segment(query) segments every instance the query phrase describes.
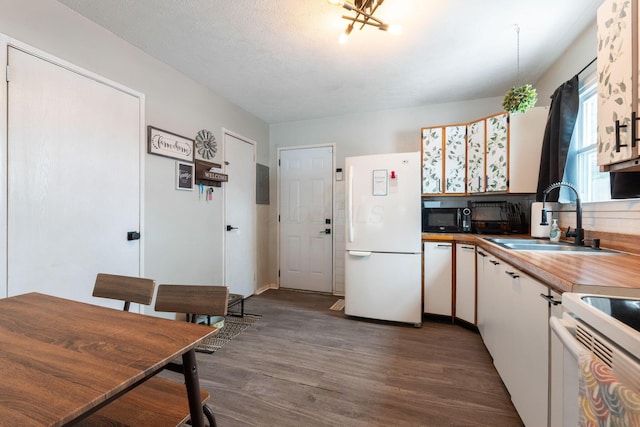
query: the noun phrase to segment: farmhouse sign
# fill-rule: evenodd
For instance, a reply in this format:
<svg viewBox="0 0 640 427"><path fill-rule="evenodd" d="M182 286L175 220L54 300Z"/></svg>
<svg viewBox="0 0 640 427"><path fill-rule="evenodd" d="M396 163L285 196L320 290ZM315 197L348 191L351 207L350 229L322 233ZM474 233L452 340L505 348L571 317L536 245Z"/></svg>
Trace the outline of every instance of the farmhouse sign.
<svg viewBox="0 0 640 427"><path fill-rule="evenodd" d="M193 162L194 158L194 140L160 129L149 126L147 127L148 141L148 153L159 155L176 159L189 162Z"/></svg>

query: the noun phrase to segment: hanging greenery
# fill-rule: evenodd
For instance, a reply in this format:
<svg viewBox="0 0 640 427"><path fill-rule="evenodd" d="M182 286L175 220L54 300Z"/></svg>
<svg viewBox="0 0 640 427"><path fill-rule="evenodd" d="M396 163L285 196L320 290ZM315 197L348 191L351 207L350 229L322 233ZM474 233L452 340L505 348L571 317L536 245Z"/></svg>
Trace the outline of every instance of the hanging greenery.
<svg viewBox="0 0 640 427"><path fill-rule="evenodd" d="M505 110L510 113L523 113L535 106L537 99L537 92L529 83L518 87L513 87L508 91L503 100L502 105Z"/></svg>
<svg viewBox="0 0 640 427"><path fill-rule="evenodd" d="M516 62L517 66L517 87L513 87L508 91L503 100L502 105L505 110L510 113L523 113L535 106L537 99L537 94L530 84L520 85L520 29L517 23L514 27L516 32L517 40L517 58Z"/></svg>

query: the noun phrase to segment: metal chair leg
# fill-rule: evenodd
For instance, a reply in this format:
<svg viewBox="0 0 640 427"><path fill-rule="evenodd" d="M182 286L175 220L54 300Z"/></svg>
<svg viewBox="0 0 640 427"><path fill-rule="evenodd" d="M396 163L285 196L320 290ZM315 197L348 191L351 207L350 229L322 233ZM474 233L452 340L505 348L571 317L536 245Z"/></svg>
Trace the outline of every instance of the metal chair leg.
<svg viewBox="0 0 640 427"><path fill-rule="evenodd" d="M204 414L209 423L210 427L216 427L217 425L216 423L214 414L211 408L206 404L203 407Z"/></svg>

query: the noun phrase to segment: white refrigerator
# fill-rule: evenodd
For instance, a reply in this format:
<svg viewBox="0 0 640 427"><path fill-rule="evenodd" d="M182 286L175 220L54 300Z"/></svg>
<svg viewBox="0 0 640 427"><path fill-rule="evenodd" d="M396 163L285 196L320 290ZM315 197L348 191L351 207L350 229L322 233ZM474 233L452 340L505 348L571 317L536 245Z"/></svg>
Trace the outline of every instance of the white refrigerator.
<svg viewBox="0 0 640 427"><path fill-rule="evenodd" d="M421 197L420 152L351 157L345 158L346 204L345 208L346 238L345 269L345 315L408 323L420 326L422 321L421 260Z"/></svg>

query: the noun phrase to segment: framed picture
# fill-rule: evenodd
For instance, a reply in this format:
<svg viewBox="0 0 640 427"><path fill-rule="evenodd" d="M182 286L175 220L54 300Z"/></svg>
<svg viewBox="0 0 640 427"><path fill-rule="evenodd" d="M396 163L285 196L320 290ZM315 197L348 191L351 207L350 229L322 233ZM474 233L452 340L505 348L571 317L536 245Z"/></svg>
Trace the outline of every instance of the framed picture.
<svg viewBox="0 0 640 427"><path fill-rule="evenodd" d="M189 162L193 162L194 158L194 140L173 133L149 126L147 127L148 145L148 153L167 157Z"/></svg>
<svg viewBox="0 0 640 427"><path fill-rule="evenodd" d="M176 164L176 189L180 190L193 191L194 164L177 161Z"/></svg>

